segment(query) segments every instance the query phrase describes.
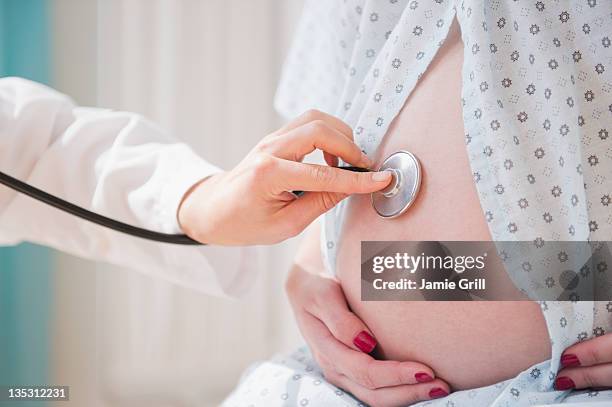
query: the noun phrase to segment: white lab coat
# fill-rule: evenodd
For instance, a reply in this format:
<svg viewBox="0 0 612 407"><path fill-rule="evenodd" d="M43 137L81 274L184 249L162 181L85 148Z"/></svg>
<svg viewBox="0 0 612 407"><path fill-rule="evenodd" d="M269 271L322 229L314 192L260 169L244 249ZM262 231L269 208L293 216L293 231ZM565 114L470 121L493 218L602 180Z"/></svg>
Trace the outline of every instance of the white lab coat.
<svg viewBox="0 0 612 407"><path fill-rule="evenodd" d="M181 233L176 216L181 198L191 185L219 170L199 157L185 144L166 136L158 127L137 114L99 109L78 108L68 97L42 85L18 78L0 78L0 171L4 172L85 208L136 226L167 233ZM71 216L0 185L0 244L5 245L28 241L46 245L76 255L127 267L205 292L218 295L239 295L250 283L254 272L245 267L252 259L253 251L237 248L181 246L152 242L118 233Z"/></svg>

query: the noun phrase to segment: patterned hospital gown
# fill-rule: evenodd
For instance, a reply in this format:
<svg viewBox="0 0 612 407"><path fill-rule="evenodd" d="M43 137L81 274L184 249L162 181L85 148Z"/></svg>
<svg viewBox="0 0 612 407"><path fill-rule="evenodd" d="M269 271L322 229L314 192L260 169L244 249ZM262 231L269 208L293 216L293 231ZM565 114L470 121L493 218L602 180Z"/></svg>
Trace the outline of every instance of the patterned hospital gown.
<svg viewBox="0 0 612 407"><path fill-rule="evenodd" d="M277 109L289 118L311 107L337 115L353 127L356 141L368 155L376 150L388 127L445 39L454 17L461 27L464 52L462 102L466 146L481 203L493 238L507 241L612 240L612 0L463 0L315 0L307 2L277 95ZM542 300L541 306L551 337L552 359L531 367L510 380L487 387L453 393L448 397L418 404L424 406L526 406L562 403L598 402L612 407L612 391L559 392L552 389L562 351L571 344L612 331L612 302L602 301L555 302ZM362 404L350 395L326 382L306 348L291 355L278 357L250 368L225 406L356 406ZM321 249L332 273L335 264L337 241L345 207L342 203L325 216Z"/></svg>

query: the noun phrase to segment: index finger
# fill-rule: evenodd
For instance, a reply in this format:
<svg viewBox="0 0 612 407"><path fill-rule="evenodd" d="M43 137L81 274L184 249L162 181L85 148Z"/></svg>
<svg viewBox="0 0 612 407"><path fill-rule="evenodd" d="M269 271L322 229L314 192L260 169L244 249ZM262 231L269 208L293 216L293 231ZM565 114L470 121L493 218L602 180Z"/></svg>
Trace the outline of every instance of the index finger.
<svg viewBox="0 0 612 407"><path fill-rule="evenodd" d="M324 121L320 120L315 120L274 138L265 144L265 148L274 155L280 158L288 159L294 161L302 161L303 157L318 149L329 155L342 158L344 161L353 165L363 167L368 167L372 164L370 159L361 151L358 145L354 143L352 139L339 131Z"/></svg>
<svg viewBox="0 0 612 407"><path fill-rule="evenodd" d="M335 167L334 167L283 160L279 165L283 170L278 172L284 176L278 179L278 192L295 190L325 192L333 192L346 194L363 193L371 193L385 188L390 182L392 178L392 174L388 171L374 172L355 172L343 170Z"/></svg>

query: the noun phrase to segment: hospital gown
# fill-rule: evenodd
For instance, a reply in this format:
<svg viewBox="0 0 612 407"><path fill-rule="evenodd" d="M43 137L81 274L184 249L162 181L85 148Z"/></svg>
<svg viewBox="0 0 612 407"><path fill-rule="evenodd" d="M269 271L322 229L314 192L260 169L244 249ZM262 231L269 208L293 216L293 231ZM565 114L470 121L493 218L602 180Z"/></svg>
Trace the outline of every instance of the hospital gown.
<svg viewBox="0 0 612 407"><path fill-rule="evenodd" d="M483 210L493 239L503 241L561 241L611 240L612 225L612 2L603 0L558 1L348 0L344 1L308 1L286 66L277 97L277 108L288 117L313 107L339 116L353 127L356 141L367 154L373 153L448 33L454 17L461 27L464 50L462 101L467 152ZM423 406L527 406L560 403L597 402L612 406L612 391L554 391L553 385L562 351L570 345L612 331L612 302L577 301L571 302L540 301L540 305L551 335L552 359L529 368L512 379L483 388L455 392L446 398L419 403ZM227 406L358 406L360 402L326 381L306 348L291 355L279 357L252 367L226 402ZM329 270L333 274L345 203L340 204L325 216L321 249Z"/></svg>

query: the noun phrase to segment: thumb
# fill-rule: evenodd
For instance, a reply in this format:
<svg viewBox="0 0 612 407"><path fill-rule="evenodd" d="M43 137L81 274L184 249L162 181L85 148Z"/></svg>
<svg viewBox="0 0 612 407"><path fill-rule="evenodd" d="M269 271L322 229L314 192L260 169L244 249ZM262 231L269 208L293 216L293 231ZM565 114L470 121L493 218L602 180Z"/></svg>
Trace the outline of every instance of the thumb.
<svg viewBox="0 0 612 407"><path fill-rule="evenodd" d="M323 323L336 339L352 349L367 353L372 352L378 343L371 332L362 320L350 310L340 284L335 279L324 293L325 302L316 302L308 311Z"/></svg>
<svg viewBox="0 0 612 407"><path fill-rule="evenodd" d="M308 192L293 201L283 209L284 215L293 222L299 230L303 230L321 215L331 209L343 199L348 196L347 194L330 192Z"/></svg>

